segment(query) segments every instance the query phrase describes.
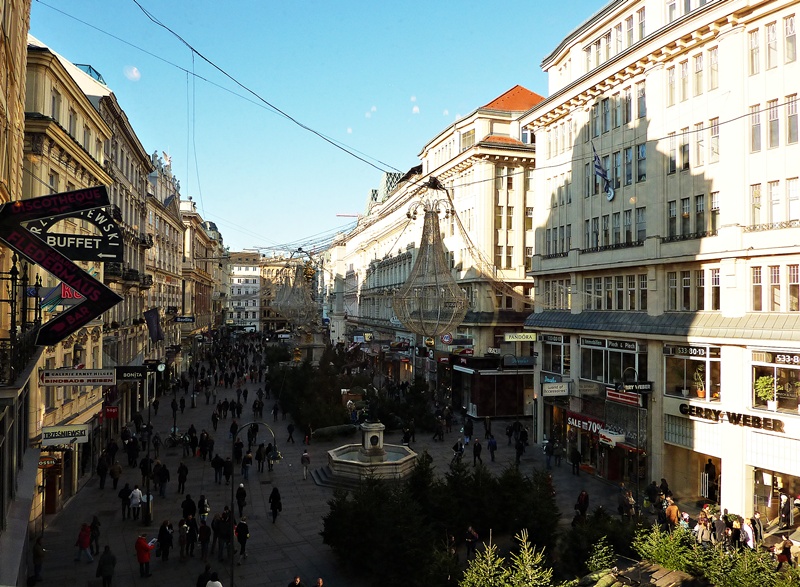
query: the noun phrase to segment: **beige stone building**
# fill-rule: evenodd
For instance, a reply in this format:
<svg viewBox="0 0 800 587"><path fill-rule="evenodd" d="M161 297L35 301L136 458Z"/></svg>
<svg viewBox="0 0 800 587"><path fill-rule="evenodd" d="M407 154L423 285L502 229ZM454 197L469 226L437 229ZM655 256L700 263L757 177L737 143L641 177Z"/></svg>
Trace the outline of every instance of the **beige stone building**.
<svg viewBox="0 0 800 587"><path fill-rule="evenodd" d="M536 158L531 134L522 132L517 118L543 98L518 85L447 128L422 147L419 165L401 177L384 178L385 188L376 192L354 230L335 240L329 251L332 288L329 313L334 342L360 342L370 368L380 376L399 382L420 376L438 391L453 386L454 402L474 417L520 414L533 409L530 344L506 341L506 334L518 331L530 308L533 280L525 274L534 251L532 174ZM442 239L453 276L468 297L469 310L463 323L445 338L428 347L415 334L405 329L391 310L392 294L404 283L414 265L423 221L412 222L407 216L411 206L420 200L428 179L437 177L449 192L436 191L436 198L451 198L456 214L441 218ZM507 358L515 365L518 357L528 357L514 369L498 372L497 366Z"/></svg>
<svg viewBox="0 0 800 587"><path fill-rule="evenodd" d="M524 325L538 336L537 392L543 396L542 431L580 449L584 467L611 480L643 485L664 476L680 498L718 500L732 511L750 515L756 508L773 519L781 491L798 494L800 355L800 273L800 210L797 94L800 87L795 28L797 3L779 0L757 3L738 1L639 1L611 2L579 25L541 63L550 80L550 96L518 120L535 134L539 155L534 176L536 249L528 272L536 281L536 309Z"/></svg>

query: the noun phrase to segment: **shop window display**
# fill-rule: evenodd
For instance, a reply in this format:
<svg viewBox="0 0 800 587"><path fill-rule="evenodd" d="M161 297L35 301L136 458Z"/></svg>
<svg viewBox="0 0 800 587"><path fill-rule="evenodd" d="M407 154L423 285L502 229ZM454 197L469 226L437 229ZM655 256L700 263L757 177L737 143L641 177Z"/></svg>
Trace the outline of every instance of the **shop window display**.
<svg viewBox="0 0 800 587"><path fill-rule="evenodd" d="M665 347L665 353L670 353L665 358L665 394L670 396L689 397L711 401L720 401L721 392L720 377L720 349L716 347Z"/></svg>
<svg viewBox="0 0 800 587"><path fill-rule="evenodd" d="M753 389L753 407L771 410L798 412L800 404L800 367L754 364L753 369L752 383Z"/></svg>

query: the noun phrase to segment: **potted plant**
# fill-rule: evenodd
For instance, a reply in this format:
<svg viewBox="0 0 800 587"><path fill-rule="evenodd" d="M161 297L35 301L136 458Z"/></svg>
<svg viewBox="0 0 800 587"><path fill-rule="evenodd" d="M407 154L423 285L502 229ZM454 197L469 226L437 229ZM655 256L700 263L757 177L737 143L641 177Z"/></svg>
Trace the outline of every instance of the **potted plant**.
<svg viewBox="0 0 800 587"><path fill-rule="evenodd" d="M773 376L766 375L757 378L754 383L754 390L758 398L767 403L768 409L775 411L777 408L777 402L775 399L775 392L774 385L775 381Z"/></svg>
<svg viewBox="0 0 800 587"><path fill-rule="evenodd" d="M701 398L705 398L706 393L705 386L705 365L700 363L694 371L693 378L697 394Z"/></svg>

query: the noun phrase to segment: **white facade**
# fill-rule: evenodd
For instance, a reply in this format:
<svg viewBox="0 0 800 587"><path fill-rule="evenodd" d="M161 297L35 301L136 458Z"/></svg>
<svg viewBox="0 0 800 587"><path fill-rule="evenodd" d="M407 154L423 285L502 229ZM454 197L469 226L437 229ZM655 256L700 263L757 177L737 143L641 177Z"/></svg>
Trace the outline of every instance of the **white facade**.
<svg viewBox="0 0 800 587"><path fill-rule="evenodd" d="M643 485L666 476L676 494L688 499L710 494L702 476L709 457L716 468L723 507L748 516L756 506L774 518L778 489L800 493L796 455L800 449L799 393L800 327L800 205L796 98L800 83L796 52L794 2L697 2L613 1L571 33L542 64L550 78L551 96L520 118L521 126L533 129L540 152L536 173L536 248L531 275L537 279L536 310L525 325L540 334L538 382L571 381L571 396L549 403L544 412L544 432L562 437L581 448L586 465L612 479L635 480L637 445L648 454L640 459ZM636 408L613 401L607 387L621 381L652 381L654 392L639 415L647 425L637 441ZM624 431L626 441L615 447L599 444L586 422ZM754 381L773 375L777 407L754 396ZM613 197L595 173L593 146L614 190Z"/></svg>
<svg viewBox="0 0 800 587"><path fill-rule="evenodd" d="M227 305L226 318L234 321L228 326L255 332L261 332L260 308L261 298L261 276L260 257L259 253L237 252L232 252L230 260L230 294Z"/></svg>

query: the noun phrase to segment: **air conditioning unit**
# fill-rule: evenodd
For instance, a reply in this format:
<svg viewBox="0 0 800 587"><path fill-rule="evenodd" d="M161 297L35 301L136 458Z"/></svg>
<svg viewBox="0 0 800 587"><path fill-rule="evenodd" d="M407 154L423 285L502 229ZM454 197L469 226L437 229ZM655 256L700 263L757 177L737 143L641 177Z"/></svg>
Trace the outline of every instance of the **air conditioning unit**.
<svg viewBox="0 0 800 587"><path fill-rule="evenodd" d="M668 346L664 346L663 349L663 355L667 356L671 356L675 354L675 350L674 347Z"/></svg>
<svg viewBox="0 0 800 587"><path fill-rule="evenodd" d="M540 333L537 337L537 341L539 342L543 342L544 340L544 336L541 334Z"/></svg>

